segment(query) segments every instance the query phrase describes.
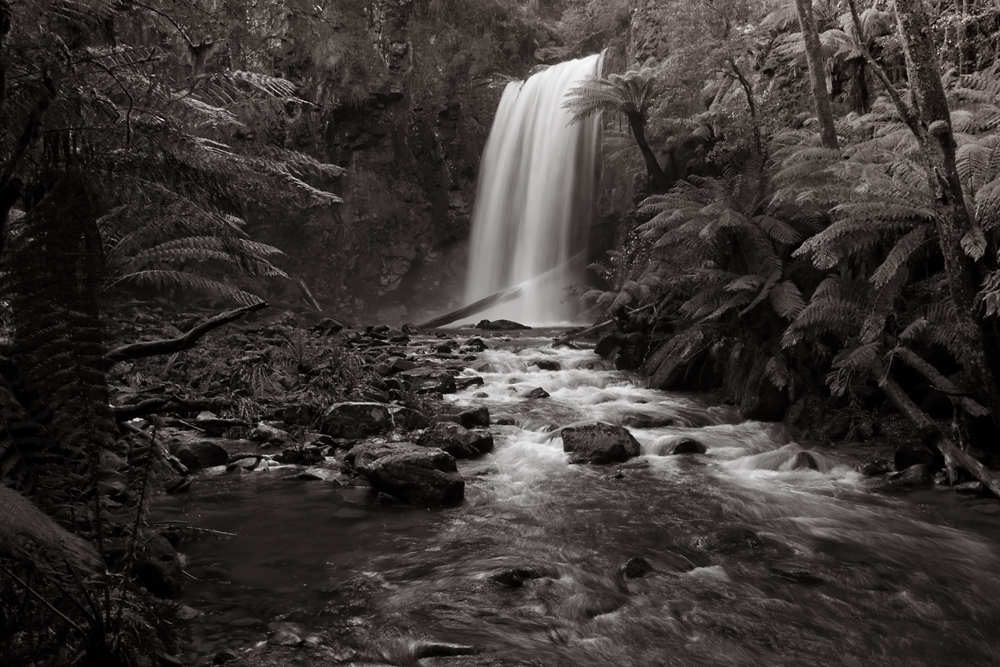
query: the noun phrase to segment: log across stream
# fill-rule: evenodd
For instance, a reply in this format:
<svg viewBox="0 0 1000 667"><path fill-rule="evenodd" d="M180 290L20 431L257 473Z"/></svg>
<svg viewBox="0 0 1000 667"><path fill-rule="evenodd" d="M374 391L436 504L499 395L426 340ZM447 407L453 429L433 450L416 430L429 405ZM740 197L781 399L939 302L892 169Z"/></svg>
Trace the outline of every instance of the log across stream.
<svg viewBox="0 0 1000 667"><path fill-rule="evenodd" d="M699 398L644 389L636 376L612 370L590 350L551 347L551 337L493 336L465 374L482 376L484 382L448 398L459 406L487 405L493 417L494 452L459 464L467 485L463 505L434 510L377 502L370 490L292 479L283 471L197 480L188 496L171 496L158 505L158 517L237 534L228 540L201 539L183 545L190 579L180 601L203 613L194 623L195 663L237 656L254 664L559 666L744 665L1000 665L1000 502L925 491L904 496L884 494L855 472L856 456L830 448L812 448L808 457L775 426L739 420L733 410ZM569 465L556 429L585 418L626 425L641 445L642 454L624 465ZM693 438L706 446L706 454L664 456L678 438ZM522 397L539 386L549 398Z"/></svg>

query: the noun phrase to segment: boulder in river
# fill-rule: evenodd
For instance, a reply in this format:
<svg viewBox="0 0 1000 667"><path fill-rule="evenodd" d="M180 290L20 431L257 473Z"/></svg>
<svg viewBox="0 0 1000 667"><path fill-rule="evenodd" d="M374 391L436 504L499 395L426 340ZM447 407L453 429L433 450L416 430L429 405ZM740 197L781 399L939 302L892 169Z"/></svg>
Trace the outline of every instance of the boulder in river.
<svg viewBox="0 0 1000 667"><path fill-rule="evenodd" d="M691 438L679 438L669 444L665 455L703 454L708 450L703 443Z"/></svg>
<svg viewBox="0 0 1000 667"><path fill-rule="evenodd" d="M478 322L475 328L485 330L508 331L515 330L530 330L531 327L506 319L492 320L485 319Z"/></svg>
<svg viewBox="0 0 1000 667"><path fill-rule="evenodd" d="M169 441L168 450L173 455L189 470L197 470L226 464L229 459L229 454L222 446L212 440L183 438Z"/></svg>
<svg viewBox="0 0 1000 667"><path fill-rule="evenodd" d="M896 471L902 471L914 465L931 465L935 463L935 453L918 441L912 441L900 445L895 451L893 457L893 466Z"/></svg>
<svg viewBox="0 0 1000 667"><path fill-rule="evenodd" d="M169 597L181 591L183 580L183 573L179 555L167 539L160 534L153 534L145 540L138 551L137 558L133 567L133 573L139 583L156 596L163 597Z"/></svg>
<svg viewBox="0 0 1000 667"><path fill-rule="evenodd" d="M418 394L433 393L449 394L454 393L457 389L455 377L449 372L433 368L422 367L398 373L397 376L402 379L410 390Z"/></svg>
<svg viewBox="0 0 1000 667"><path fill-rule="evenodd" d="M561 432L564 445L564 451L570 454L570 463L593 463L597 464L620 463L639 455L641 450L639 443L626 428L602 422L593 421L581 423L563 428Z"/></svg>
<svg viewBox="0 0 1000 667"><path fill-rule="evenodd" d="M454 457L439 449L405 443L365 443L352 448L345 458L345 466L352 469L367 479L375 490L387 493L412 505L431 506L452 505L460 503L464 497L464 480L458 472Z"/></svg>
<svg viewBox="0 0 1000 667"><path fill-rule="evenodd" d="M439 422L450 422L461 425L468 429L480 427L488 427L491 423L489 409L482 405L481 407L455 414L441 414L436 417ZM480 397L488 397L487 393Z"/></svg>
<svg viewBox="0 0 1000 667"><path fill-rule="evenodd" d="M493 450L494 445L493 436L487 432L470 430L459 424L446 421L437 424L422 435L417 442L421 446L438 448L450 454L456 458L474 458Z"/></svg>
<svg viewBox="0 0 1000 667"><path fill-rule="evenodd" d="M338 438L359 439L369 435L373 435L386 432L391 428L393 423L389 407L381 403L367 402L343 402L332 405L327 411L322 421L321 430L323 434Z"/></svg>
<svg viewBox="0 0 1000 667"><path fill-rule="evenodd" d="M521 393L521 398L532 400L544 398L547 398L551 395L541 387L536 387L532 389L522 394Z"/></svg>

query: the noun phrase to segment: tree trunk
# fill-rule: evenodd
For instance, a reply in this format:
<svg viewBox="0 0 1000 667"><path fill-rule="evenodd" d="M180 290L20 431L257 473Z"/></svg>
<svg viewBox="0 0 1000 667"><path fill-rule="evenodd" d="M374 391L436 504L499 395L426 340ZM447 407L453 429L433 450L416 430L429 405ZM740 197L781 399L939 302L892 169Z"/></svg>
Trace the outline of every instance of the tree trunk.
<svg viewBox="0 0 1000 667"><path fill-rule="evenodd" d="M922 0L893 0L899 33L904 51L909 82L914 94L918 124L916 131L927 170L937 222L938 242L943 255L950 296L955 305L960 323L966 323L970 332L968 349L962 362L967 375L990 408L994 422L1000 423L1000 385L997 381L998 348L995 333L989 322L974 314L975 298L981 279L979 268L961 247L961 239L975 226L966 204L955 160L956 146L950 121L950 113L943 87L928 15Z"/></svg>
<svg viewBox="0 0 1000 667"><path fill-rule="evenodd" d="M660 166L646 139L644 131L645 119L639 114L627 114L629 125L644 159L647 171L647 184L648 194L663 194L673 185L673 179L669 178Z"/></svg>
<svg viewBox="0 0 1000 667"><path fill-rule="evenodd" d="M977 460L952 442L924 412L920 410L895 380L888 377L881 378L875 377L890 403L919 430L926 443L940 452L944 458L951 477L954 466L961 466L967 470L996 496L1000 498L1000 479Z"/></svg>
<svg viewBox="0 0 1000 667"><path fill-rule="evenodd" d="M801 34L803 39L816 112L820 127L821 142L824 147L834 149L839 148L833 116L829 92L827 91L824 61L818 30L813 13L811 0L795 0Z"/></svg>

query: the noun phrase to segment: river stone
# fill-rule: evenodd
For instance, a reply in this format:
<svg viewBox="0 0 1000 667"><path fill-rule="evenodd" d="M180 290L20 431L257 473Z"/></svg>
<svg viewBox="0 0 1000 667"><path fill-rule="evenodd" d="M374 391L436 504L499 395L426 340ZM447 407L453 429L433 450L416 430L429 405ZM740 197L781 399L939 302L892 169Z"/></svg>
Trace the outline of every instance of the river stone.
<svg viewBox="0 0 1000 667"><path fill-rule="evenodd" d="M343 402L334 404L329 408L324 416L321 427L322 433L329 436L352 439L359 439L366 436L387 432L392 426L392 420L390 411L387 405L371 402Z"/></svg>
<svg viewBox="0 0 1000 667"><path fill-rule="evenodd" d="M447 394L454 393L457 389L455 377L446 371L433 368L417 368L412 370L404 371L397 374L406 384L409 389L419 394L428 393L436 393Z"/></svg>
<svg viewBox="0 0 1000 667"><path fill-rule="evenodd" d="M512 331L510 330L528 330L532 328L530 327L510 320L502 319L492 321L485 319L478 322L475 328L483 330Z"/></svg>
<svg viewBox="0 0 1000 667"><path fill-rule="evenodd" d="M561 433L565 451L570 454L570 463L592 463L596 464L621 463L640 454L641 446L626 428L602 422L587 422L564 428Z"/></svg>
<svg viewBox="0 0 1000 667"><path fill-rule="evenodd" d="M168 443L168 451L173 455L189 470L198 470L226 464L229 459L229 455L225 448L213 441L201 439L173 440Z"/></svg>
<svg viewBox="0 0 1000 667"><path fill-rule="evenodd" d="M250 435L250 441L261 443L263 445L281 445L286 444L291 441L291 435L285 431L261 421Z"/></svg>
<svg viewBox="0 0 1000 667"><path fill-rule="evenodd" d="M472 431L459 424L446 421L441 421L423 434L416 443L422 446L439 448L457 458L474 458L493 450L494 443L492 435L482 431Z"/></svg>
<svg viewBox="0 0 1000 667"><path fill-rule="evenodd" d="M531 400L545 398L547 398L551 395L541 387L536 387L522 394L521 393L521 398L529 399Z"/></svg>
<svg viewBox="0 0 1000 667"><path fill-rule="evenodd" d="M364 475L378 459L394 454L409 451L423 451L425 450L410 442L367 442L355 446L349 450L344 459L344 468L346 472L356 472Z"/></svg>
<svg viewBox="0 0 1000 667"><path fill-rule="evenodd" d="M463 500L465 483L456 466L455 459L444 451L421 447L419 451L403 451L378 458L371 465L359 470L371 483L376 490L389 494L410 504L424 506L456 505Z"/></svg>
<svg viewBox="0 0 1000 667"><path fill-rule="evenodd" d="M396 428L407 430L411 430L427 428L431 425L431 421L423 412L404 406L394 406L390 408L392 421Z"/></svg>
<svg viewBox="0 0 1000 667"><path fill-rule="evenodd" d="M136 561L133 567L133 573L139 583L151 593L160 597L169 597L179 592L182 588L183 574L179 555L167 539L160 534L153 534L146 539L138 551Z"/></svg>
<svg viewBox="0 0 1000 667"><path fill-rule="evenodd" d="M613 335L608 335L601 338L594 348L594 352L603 358L609 358L619 350L627 347L627 340L621 336Z"/></svg>
<svg viewBox="0 0 1000 667"><path fill-rule="evenodd" d="M902 471L914 465L930 465L934 463L935 458L934 453L920 442L913 441L902 444L895 451L893 457L893 465L896 471Z"/></svg>
<svg viewBox="0 0 1000 667"><path fill-rule="evenodd" d="M619 575L625 578L641 578L653 570L652 565L645 559L641 557L633 557L619 568Z"/></svg>
<svg viewBox="0 0 1000 667"><path fill-rule="evenodd" d="M670 444L665 455L703 454L708 450L703 443L691 438L680 438Z"/></svg>

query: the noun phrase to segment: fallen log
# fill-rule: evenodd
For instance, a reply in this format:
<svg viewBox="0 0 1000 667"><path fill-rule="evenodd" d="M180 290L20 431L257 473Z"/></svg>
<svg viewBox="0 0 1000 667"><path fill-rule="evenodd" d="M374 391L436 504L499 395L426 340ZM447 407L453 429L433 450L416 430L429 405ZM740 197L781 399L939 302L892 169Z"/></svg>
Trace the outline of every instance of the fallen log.
<svg viewBox="0 0 1000 667"><path fill-rule="evenodd" d="M553 341L553 347L557 347L562 345L566 345L573 340L588 335L616 322L616 318L612 318L592 326L591 327L567 334ZM647 304L647 305L627 312L630 315L650 309L654 304Z"/></svg>
<svg viewBox="0 0 1000 667"><path fill-rule="evenodd" d="M213 330L238 319L249 313L269 307L268 303L262 301L252 305L219 314L200 323L181 336L175 338L138 342L122 346L110 351L106 357L113 363L134 359L173 353L189 349L195 346L200 339L209 332Z"/></svg>
<svg viewBox="0 0 1000 667"><path fill-rule="evenodd" d="M421 329L431 329L440 327L486 310L493 306L518 298L522 292L524 284L522 284L493 294L461 308L415 326Z"/></svg>
<svg viewBox="0 0 1000 667"><path fill-rule="evenodd" d="M914 403L897 382L888 377L877 378L878 382L889 402L917 428L928 445L938 450L944 458L949 471L949 479L954 483L952 472L955 466L961 466L967 470L996 496L1000 499L1000 479L973 457L961 449L944 434L936 423Z"/></svg>

